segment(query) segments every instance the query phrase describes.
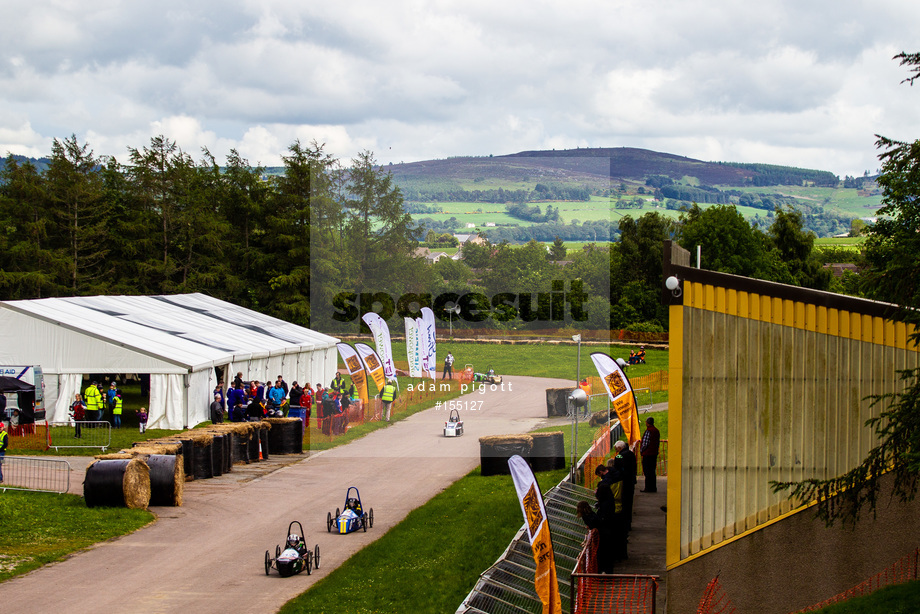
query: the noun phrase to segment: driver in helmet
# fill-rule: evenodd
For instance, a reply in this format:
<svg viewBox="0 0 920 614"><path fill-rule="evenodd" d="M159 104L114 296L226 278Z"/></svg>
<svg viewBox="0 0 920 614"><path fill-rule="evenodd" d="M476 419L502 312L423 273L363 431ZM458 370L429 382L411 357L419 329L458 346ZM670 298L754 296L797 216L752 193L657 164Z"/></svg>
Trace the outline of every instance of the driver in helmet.
<svg viewBox="0 0 920 614"><path fill-rule="evenodd" d="M287 539L286 548L294 549L302 556L306 552L306 548L305 544L303 540L299 535L295 534L290 534Z"/></svg>

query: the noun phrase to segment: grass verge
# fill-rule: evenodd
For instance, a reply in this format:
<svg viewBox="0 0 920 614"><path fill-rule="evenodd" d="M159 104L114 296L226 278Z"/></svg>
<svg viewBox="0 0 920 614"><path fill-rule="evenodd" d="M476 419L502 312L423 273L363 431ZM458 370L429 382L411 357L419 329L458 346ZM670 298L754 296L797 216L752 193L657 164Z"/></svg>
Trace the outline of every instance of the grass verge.
<svg viewBox="0 0 920 614"><path fill-rule="evenodd" d="M7 490L0 497L0 548L0 581L29 572L45 564L60 560L73 553L101 541L129 533L151 522L155 517L150 511L121 508L88 508L80 496Z"/></svg>
<svg viewBox="0 0 920 614"><path fill-rule="evenodd" d="M328 576L283 607L281 613L338 613L344 608L351 614L423 612L453 612L472 588L482 571L492 564L505 549L524 522L510 475L482 477L478 468L408 515L408 516L379 539L361 550ZM566 470L537 473L541 489L547 490L566 476Z"/></svg>
<svg viewBox="0 0 920 614"><path fill-rule="evenodd" d="M887 587L868 595L851 599L845 602L826 607L816 611L815 614L915 614L920 613L920 581L912 581L906 583Z"/></svg>

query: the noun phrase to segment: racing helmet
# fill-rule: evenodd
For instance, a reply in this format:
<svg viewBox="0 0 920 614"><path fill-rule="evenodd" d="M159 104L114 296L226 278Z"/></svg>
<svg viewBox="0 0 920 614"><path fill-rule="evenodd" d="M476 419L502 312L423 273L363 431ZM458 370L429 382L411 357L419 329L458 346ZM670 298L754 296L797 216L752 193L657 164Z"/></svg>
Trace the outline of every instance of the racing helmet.
<svg viewBox="0 0 920 614"><path fill-rule="evenodd" d="M295 547L299 544L300 540L299 536L295 534L290 534L287 539L287 545L290 547Z"/></svg>

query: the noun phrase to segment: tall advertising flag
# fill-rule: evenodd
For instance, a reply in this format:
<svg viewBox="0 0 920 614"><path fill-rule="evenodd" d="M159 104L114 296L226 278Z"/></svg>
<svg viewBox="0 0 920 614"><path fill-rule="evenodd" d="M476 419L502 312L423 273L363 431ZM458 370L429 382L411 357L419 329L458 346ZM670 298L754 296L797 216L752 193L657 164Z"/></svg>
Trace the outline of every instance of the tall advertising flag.
<svg viewBox="0 0 920 614"><path fill-rule="evenodd" d="M363 343L356 343L355 347L369 374L376 384L378 391L382 391L386 382L386 378L381 360L374 350L369 346Z"/></svg>
<svg viewBox="0 0 920 614"><path fill-rule="evenodd" d="M350 345L343 343L337 343L336 346L350 374L351 380L354 385L363 404L368 404L368 393L366 373L363 365L357 353Z"/></svg>
<svg viewBox="0 0 920 614"><path fill-rule="evenodd" d="M395 367L392 356L392 350L388 325L384 319L378 314L374 312L368 312L361 317L373 333L377 353L382 362L384 372L387 378L395 378L396 374Z"/></svg>
<svg viewBox="0 0 920 614"><path fill-rule="evenodd" d="M429 375L432 379L436 379L436 371L437 367L436 354L436 325L434 313L429 307L422 307L421 311L424 324L424 328L420 330L422 353L427 355L427 359Z"/></svg>
<svg viewBox="0 0 920 614"><path fill-rule="evenodd" d="M418 323L414 318L404 317L405 327L406 345L409 373L410 377L422 377L422 367L420 351L420 333Z"/></svg>
<svg viewBox="0 0 920 614"><path fill-rule="evenodd" d="M535 575L535 589L543 605L542 614L561 614L562 610L550 531L543 499L536 478L526 461L520 455L514 455L507 461L522 510L536 566Z"/></svg>
<svg viewBox="0 0 920 614"><path fill-rule="evenodd" d="M601 352L597 352L590 355L603 382L622 426L630 447L641 438L640 428L635 397L627 377L616 361L606 354Z"/></svg>

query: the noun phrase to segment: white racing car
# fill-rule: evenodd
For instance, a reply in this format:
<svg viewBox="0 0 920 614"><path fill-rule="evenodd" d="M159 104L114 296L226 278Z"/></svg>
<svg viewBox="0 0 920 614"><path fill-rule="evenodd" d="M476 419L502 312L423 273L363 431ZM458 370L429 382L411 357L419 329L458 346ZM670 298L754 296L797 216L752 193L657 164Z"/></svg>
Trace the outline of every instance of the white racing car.
<svg viewBox="0 0 920 614"><path fill-rule="evenodd" d="M445 424L443 433L445 437L455 437L463 435L463 422L460 418L459 411L456 409L451 409L448 420Z"/></svg>

